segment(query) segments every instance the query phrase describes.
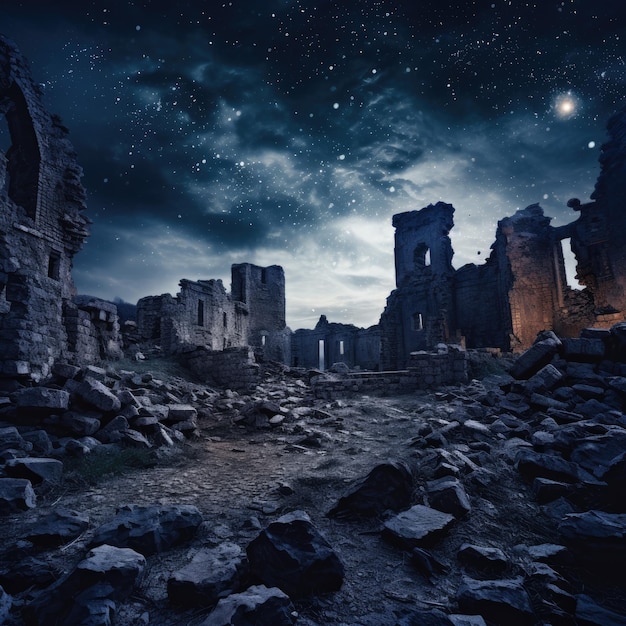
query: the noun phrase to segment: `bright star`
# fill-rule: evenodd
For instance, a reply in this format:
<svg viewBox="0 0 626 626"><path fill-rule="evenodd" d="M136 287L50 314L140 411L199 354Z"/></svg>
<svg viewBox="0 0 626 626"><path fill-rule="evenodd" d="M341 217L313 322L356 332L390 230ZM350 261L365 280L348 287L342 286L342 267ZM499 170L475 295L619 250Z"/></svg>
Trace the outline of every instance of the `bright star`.
<svg viewBox="0 0 626 626"><path fill-rule="evenodd" d="M570 91L556 95L553 101L552 107L557 117L563 120L567 120L572 118L577 114L579 107L579 99Z"/></svg>

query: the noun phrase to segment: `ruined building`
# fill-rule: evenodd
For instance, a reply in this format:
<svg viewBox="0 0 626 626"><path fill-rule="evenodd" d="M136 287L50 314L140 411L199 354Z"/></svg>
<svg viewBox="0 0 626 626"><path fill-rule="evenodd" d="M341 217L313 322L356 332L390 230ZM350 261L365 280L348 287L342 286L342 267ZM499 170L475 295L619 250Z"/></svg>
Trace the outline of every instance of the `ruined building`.
<svg viewBox="0 0 626 626"><path fill-rule="evenodd" d="M286 327L285 314L285 276L281 266L262 267L244 263L231 266L232 287L229 295L221 280L180 281L181 291L174 297L169 294L142 298L137 305L137 330L141 339L145 341L157 341L165 354L174 354L188 352L201 345L212 351L222 351L232 348L252 347L258 358L290 363L290 330Z"/></svg>
<svg viewBox="0 0 626 626"><path fill-rule="evenodd" d="M540 330L553 330L561 336L577 336L584 327L608 327L626 318L626 112L626 108L611 118L608 127L610 139L601 149L601 171L590 203L582 204L574 198L567 205L580 214L576 220L565 226L553 227L537 203L499 221L490 257L483 266L468 264L457 270L452 267L453 252L449 236L453 223L454 207L441 202L419 210L394 215L396 288L390 295L380 320L381 342L381 365L383 369L404 369L412 351L430 349L440 342L465 342L466 347L493 347L508 351L520 351L529 347ZM567 285L562 245L567 245L569 239L577 261L577 279L585 288L577 291Z"/></svg>
<svg viewBox="0 0 626 626"><path fill-rule="evenodd" d="M87 237L89 220L83 215L86 194L81 182L82 172L67 136L68 132L59 119L44 108L40 91L33 81L25 60L11 41L0 35L0 120L8 131L1 136L10 146L0 145L0 376L25 375L37 380L48 375L55 361L85 362L120 353L116 310L94 299L84 309L73 302L75 291L71 273L73 259Z"/></svg>
<svg viewBox="0 0 626 626"><path fill-rule="evenodd" d="M349 369L357 368L369 370L378 370L380 361L380 335L377 325L366 329L347 324L335 323L328 322L326 316L322 315L314 329L299 329L294 332L291 339L292 349L291 365L298 367L316 368L322 370L329 369L334 363L344 363Z"/></svg>

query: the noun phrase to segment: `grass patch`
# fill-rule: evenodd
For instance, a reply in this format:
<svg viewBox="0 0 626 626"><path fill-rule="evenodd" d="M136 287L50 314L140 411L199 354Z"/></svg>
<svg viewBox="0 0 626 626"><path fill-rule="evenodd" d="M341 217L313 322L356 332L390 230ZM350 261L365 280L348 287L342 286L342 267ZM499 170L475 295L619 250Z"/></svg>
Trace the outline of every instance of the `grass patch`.
<svg viewBox="0 0 626 626"><path fill-rule="evenodd" d="M129 472L133 470L151 468L157 466L157 458L155 451L136 448L121 448L102 452L96 451L82 458L64 460L64 482L77 485L95 485L104 480L113 476L118 476Z"/></svg>

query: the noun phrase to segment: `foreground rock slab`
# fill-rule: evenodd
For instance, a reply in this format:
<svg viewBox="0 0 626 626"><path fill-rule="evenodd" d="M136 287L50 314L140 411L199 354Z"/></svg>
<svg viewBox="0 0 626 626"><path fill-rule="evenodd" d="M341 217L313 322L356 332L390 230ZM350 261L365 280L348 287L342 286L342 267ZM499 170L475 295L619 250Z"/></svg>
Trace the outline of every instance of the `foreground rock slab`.
<svg viewBox="0 0 626 626"><path fill-rule="evenodd" d="M113 520L97 529L90 545L110 544L114 546L131 548L146 556L161 552L192 538L202 521L202 516L197 507L190 505L154 506L132 505L121 506Z"/></svg>
<svg viewBox="0 0 626 626"><path fill-rule="evenodd" d="M337 555L323 536L316 530L307 514L303 511L295 511L283 516L263 530L246 548L252 574L267 585L278 587L293 598L319 593L336 591L342 586L344 575L344 566Z"/></svg>
<svg viewBox="0 0 626 626"><path fill-rule="evenodd" d="M43 549L48 548L52 548L74 539L87 529L89 522L89 517L76 511L65 509L57 509L39 521L24 537L38 547Z"/></svg>
<svg viewBox="0 0 626 626"><path fill-rule="evenodd" d="M231 543L225 543L215 548L202 550L195 555L190 563L181 569L173 573L167 584L167 591L170 602L187 606L210 606L215 604L219 599L228 595L238 589L247 568L247 561L244 551L238 545Z"/></svg>
<svg viewBox="0 0 626 626"><path fill-rule="evenodd" d="M259 586L253 586L241 593L231 595L224 599L220 600L215 609L200 626L291 626L296 623L295 609L288 596L277 588L268 588L260 584Z"/></svg>
<svg viewBox="0 0 626 626"><path fill-rule="evenodd" d="M416 505L401 513L384 523L384 536L393 542L398 542L408 547L427 547L440 539L455 521L455 516L421 505Z"/></svg>

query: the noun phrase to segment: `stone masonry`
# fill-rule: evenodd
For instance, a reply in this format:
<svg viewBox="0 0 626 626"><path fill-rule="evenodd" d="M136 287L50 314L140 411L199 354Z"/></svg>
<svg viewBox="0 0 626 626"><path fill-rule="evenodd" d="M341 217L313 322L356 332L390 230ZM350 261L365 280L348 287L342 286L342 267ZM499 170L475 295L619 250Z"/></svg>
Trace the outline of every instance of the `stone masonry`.
<svg viewBox="0 0 626 626"><path fill-rule="evenodd" d="M81 182L82 171L76 161L76 155L67 137L68 131L57 116L50 114L43 105L41 92L32 79L26 62L10 39L0 36L0 114L5 118L12 143L6 153L0 152L0 376L25 376L37 380L47 377L55 361L86 362L119 354L119 338L115 326L117 319L115 310L107 311L108 336L105 341L100 337L98 324L92 324L94 308L83 310L73 300L75 290L71 274L73 259L88 235L89 220L84 214L86 194ZM101 307L96 317L100 320Z"/></svg>
<svg viewBox="0 0 626 626"><path fill-rule="evenodd" d="M609 141L603 145L600 158L601 170L591 202L583 204L575 198L567 204L580 214L576 220L562 227L554 227L537 203L499 221L490 257L483 266L468 264L456 271L452 266L452 249L448 233L453 225L453 206L441 202L419 210L394 215L395 240L396 288L390 295L380 321L381 343L381 365L383 369L402 369L407 366L409 355L416 350L432 349L439 342L462 342L469 348L492 347L515 352L527 350L541 330L552 330L561 336L576 337L585 327L608 328L626 318L626 107L612 117L608 125ZM577 261L577 277L584 289L574 289L567 285L562 245L569 239Z"/></svg>

